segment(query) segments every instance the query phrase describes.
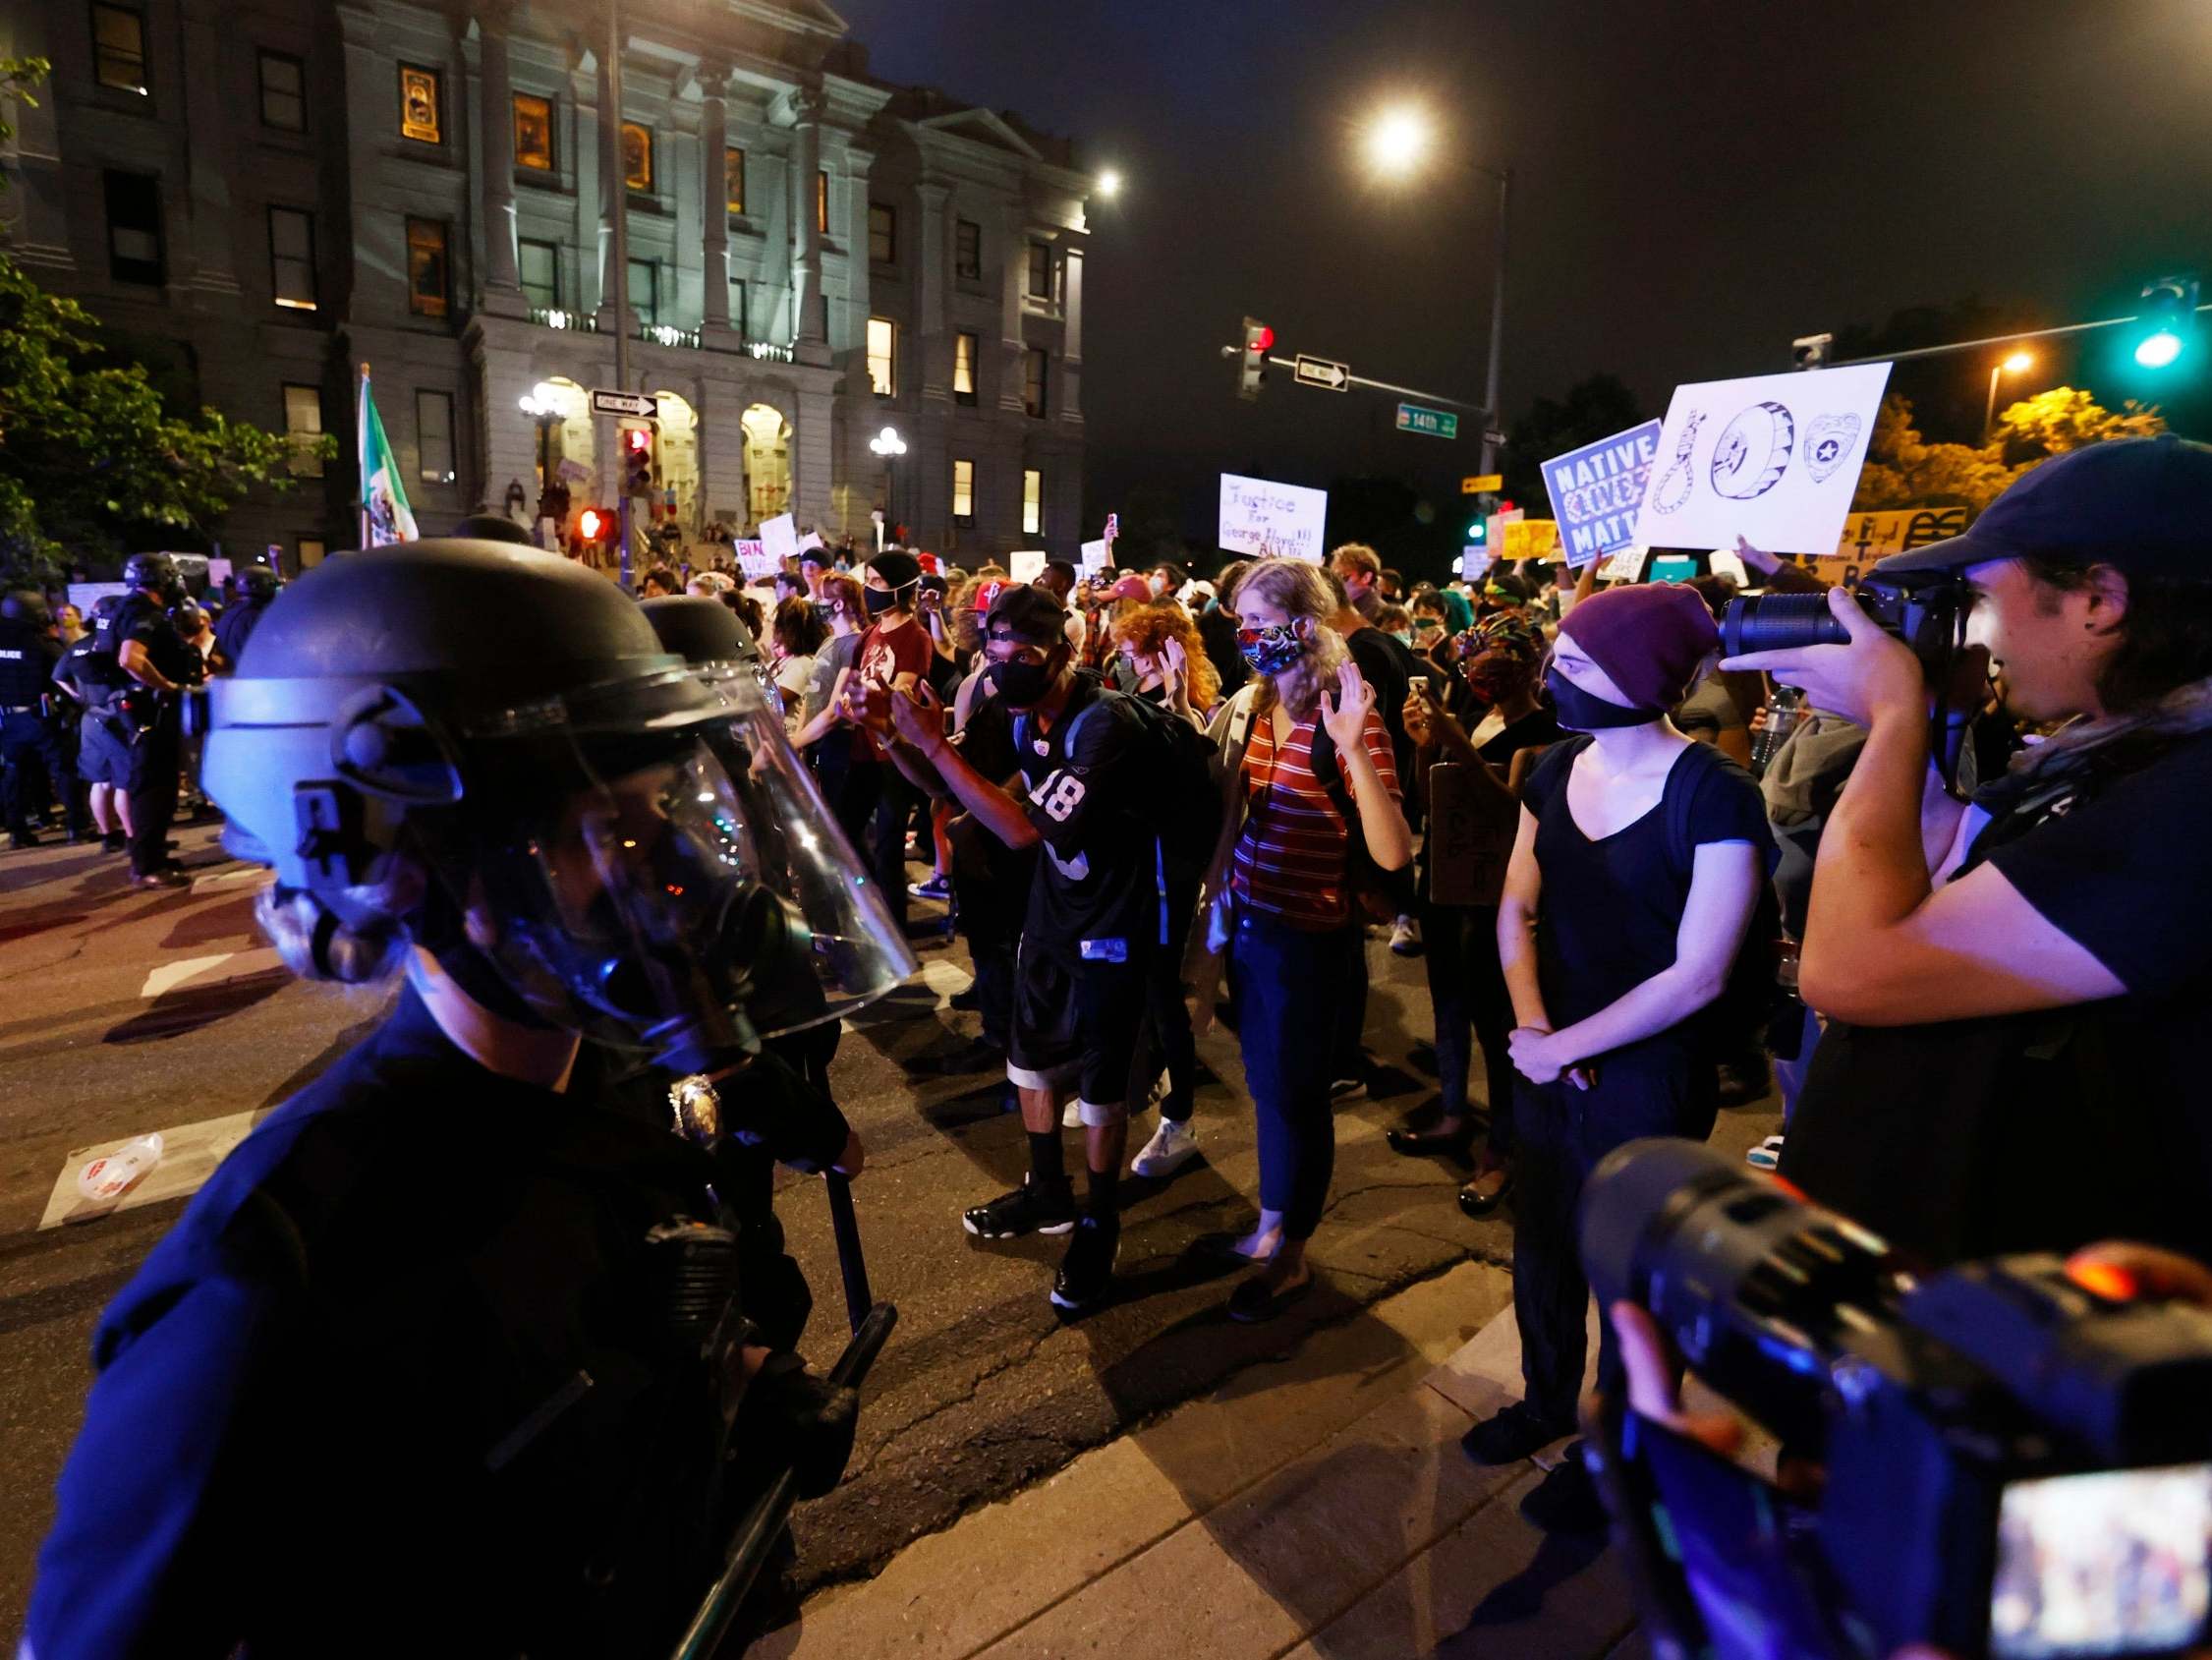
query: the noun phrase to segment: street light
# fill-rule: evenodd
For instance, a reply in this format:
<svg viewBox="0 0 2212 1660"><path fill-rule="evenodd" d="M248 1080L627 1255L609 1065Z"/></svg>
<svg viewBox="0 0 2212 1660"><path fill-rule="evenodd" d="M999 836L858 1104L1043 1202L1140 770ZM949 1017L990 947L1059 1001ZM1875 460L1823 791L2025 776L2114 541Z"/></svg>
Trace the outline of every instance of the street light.
<svg viewBox="0 0 2212 1660"><path fill-rule="evenodd" d="M565 419L565 411L557 390L549 382L540 382L518 400L520 409L535 422L539 431L539 517L559 516L548 512L548 497L553 481L550 469L549 436L551 429Z"/></svg>
<svg viewBox="0 0 2212 1660"><path fill-rule="evenodd" d="M1984 428L1985 443L1994 430L1994 411L2000 373L2018 374L2033 367L2035 359L2025 351L2015 351L1991 368Z"/></svg>
<svg viewBox="0 0 2212 1660"><path fill-rule="evenodd" d="M869 443L871 451L884 460L886 471L884 523L878 527L879 552L882 536L886 534L888 527L896 523L892 510L892 498L896 457L905 455L908 445L893 427L886 425Z"/></svg>
<svg viewBox="0 0 2212 1660"><path fill-rule="evenodd" d="M1396 179L1411 174L1428 152L1432 140L1432 126L1427 114L1414 106L1400 105L1384 110L1367 128L1365 145L1369 161L1379 174Z"/></svg>
<svg viewBox="0 0 2212 1660"><path fill-rule="evenodd" d="M1121 189L1123 181L1121 173L1116 169L1109 167L1100 171L1096 181L1098 193L1103 200L1111 200L1117 197Z"/></svg>

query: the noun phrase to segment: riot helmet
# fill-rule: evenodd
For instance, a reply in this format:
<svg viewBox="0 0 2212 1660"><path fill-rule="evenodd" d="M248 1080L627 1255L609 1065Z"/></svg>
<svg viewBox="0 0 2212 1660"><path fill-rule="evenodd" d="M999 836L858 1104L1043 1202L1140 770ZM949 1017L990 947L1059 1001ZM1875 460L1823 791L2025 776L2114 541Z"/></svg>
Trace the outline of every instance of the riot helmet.
<svg viewBox="0 0 2212 1660"><path fill-rule="evenodd" d="M28 623L42 631L52 625L52 618L46 599L36 592L25 590L11 592L0 598L0 618Z"/></svg>
<svg viewBox="0 0 2212 1660"><path fill-rule="evenodd" d="M398 909L412 938L494 1011L564 1027L686 1072L714 1070L757 1039L754 1009L780 1008L784 953L761 950L776 912L748 800L711 741L729 724L729 702L660 644L637 605L601 576L553 554L483 541L419 541L322 564L286 588L259 624L240 671L211 686L202 783L226 813L225 847L276 870L279 892L311 894L330 923L376 927ZM783 825L783 834L818 833L812 825Z"/></svg>
<svg viewBox="0 0 2212 1660"><path fill-rule="evenodd" d="M265 565L250 564L235 571L233 577L233 591L239 600L266 604L275 598L279 586L276 573Z"/></svg>
<svg viewBox="0 0 2212 1660"><path fill-rule="evenodd" d="M122 579L132 590L152 590L165 606L174 606L188 596L178 565L168 554L160 552L138 552L130 555L123 566Z"/></svg>

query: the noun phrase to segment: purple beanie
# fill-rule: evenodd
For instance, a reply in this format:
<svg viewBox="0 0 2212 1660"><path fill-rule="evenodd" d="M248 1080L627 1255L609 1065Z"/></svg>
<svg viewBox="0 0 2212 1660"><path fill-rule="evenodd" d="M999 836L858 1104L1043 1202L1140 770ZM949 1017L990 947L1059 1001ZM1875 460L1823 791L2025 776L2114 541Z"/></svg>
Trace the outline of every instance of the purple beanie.
<svg viewBox="0 0 2212 1660"><path fill-rule="evenodd" d="M1703 658L1719 645L1719 632L1704 597L1687 585L1661 583L1611 588L1575 604L1560 623L1560 632L1573 640L1586 656L1607 673L1634 707L1665 711L1679 701Z"/></svg>

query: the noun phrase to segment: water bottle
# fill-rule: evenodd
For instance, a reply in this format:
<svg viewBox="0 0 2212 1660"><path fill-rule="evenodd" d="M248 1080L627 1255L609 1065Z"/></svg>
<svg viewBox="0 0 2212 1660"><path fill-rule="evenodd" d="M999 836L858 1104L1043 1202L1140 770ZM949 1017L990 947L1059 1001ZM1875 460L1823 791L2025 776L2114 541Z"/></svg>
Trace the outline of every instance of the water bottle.
<svg viewBox="0 0 2212 1660"><path fill-rule="evenodd" d="M1797 714L1805 699L1801 688L1778 684L1768 704L1764 727L1753 736L1751 743L1751 768L1755 775L1762 775L1796 724Z"/></svg>

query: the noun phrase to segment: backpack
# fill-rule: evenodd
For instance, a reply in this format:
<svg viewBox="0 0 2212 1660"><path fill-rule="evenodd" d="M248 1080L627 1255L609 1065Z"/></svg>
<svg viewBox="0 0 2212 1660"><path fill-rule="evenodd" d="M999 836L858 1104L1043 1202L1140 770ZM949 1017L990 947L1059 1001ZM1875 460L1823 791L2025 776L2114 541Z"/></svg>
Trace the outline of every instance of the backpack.
<svg viewBox="0 0 2212 1660"><path fill-rule="evenodd" d="M1190 721L1150 701L1102 685L1097 696L1074 715L1064 739L1064 751L1072 757L1085 722L1111 699L1133 709L1143 747L1139 764L1146 782L1138 815L1159 839L1166 874L1178 880L1201 880L1211 864L1221 829L1222 799L1216 773L1217 752L1214 742ZM1028 753L1027 714L1013 716L1013 738L1018 753Z"/></svg>
<svg viewBox="0 0 2212 1660"><path fill-rule="evenodd" d="M1752 916L1720 997L1702 1012L1701 1023L1716 1057L1727 1059L1761 1046L1785 1003L1795 1002L1778 983L1783 926L1780 903L1772 879L1772 860L1764 861ZM1670 788L1665 796L1666 833L1670 859L1683 872L1683 892L1686 897L1694 867L1695 848L1690 839L1687 818L1690 788ZM1709 760L1728 761L1715 750Z"/></svg>
<svg viewBox="0 0 2212 1660"><path fill-rule="evenodd" d="M1385 907L1391 917L1411 914L1418 903L1413 865L1388 872L1376 864L1369 853L1356 805L1343 778L1335 744L1325 723L1316 717L1310 747L1312 770L1347 827L1346 887L1354 901L1371 899L1378 918ZM1245 699L1237 719L1236 751L1248 749L1251 729L1257 715L1257 700Z"/></svg>

